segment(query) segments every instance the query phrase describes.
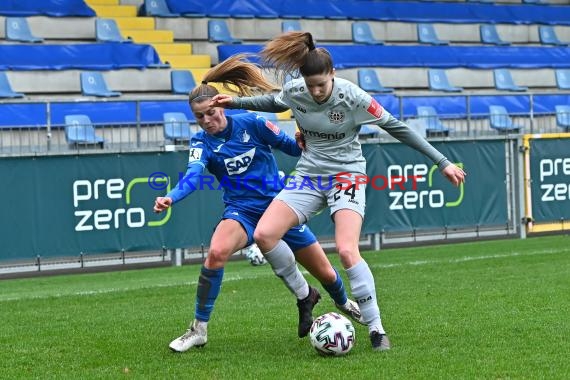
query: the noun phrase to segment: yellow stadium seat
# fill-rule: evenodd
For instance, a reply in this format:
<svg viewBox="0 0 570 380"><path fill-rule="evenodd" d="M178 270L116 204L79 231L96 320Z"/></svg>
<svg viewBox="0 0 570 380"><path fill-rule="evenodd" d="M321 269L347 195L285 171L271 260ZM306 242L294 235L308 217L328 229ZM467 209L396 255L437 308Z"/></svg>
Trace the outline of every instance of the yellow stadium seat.
<svg viewBox="0 0 570 380"><path fill-rule="evenodd" d="M211 57L208 55L162 55L161 58L163 62L169 62L172 68L180 69L185 68L209 68L211 65Z"/></svg>
<svg viewBox="0 0 570 380"><path fill-rule="evenodd" d="M116 17L114 19L119 29L134 30L155 30L155 19L151 17Z"/></svg>
<svg viewBox="0 0 570 380"><path fill-rule="evenodd" d="M137 7L133 5L94 5L90 7L96 12L98 17L106 17L110 18L119 17L136 17L137 13Z"/></svg>
<svg viewBox="0 0 570 380"><path fill-rule="evenodd" d="M152 45L160 56L167 55L188 55L192 54L192 45L188 43L153 43Z"/></svg>
<svg viewBox="0 0 570 380"><path fill-rule="evenodd" d="M278 120L289 120L293 118L291 110L289 110L279 113L277 113L277 116Z"/></svg>
<svg viewBox="0 0 570 380"><path fill-rule="evenodd" d="M137 43L152 43L173 42L174 38L173 31L169 30L134 30L129 29L121 31L124 37L130 37Z"/></svg>

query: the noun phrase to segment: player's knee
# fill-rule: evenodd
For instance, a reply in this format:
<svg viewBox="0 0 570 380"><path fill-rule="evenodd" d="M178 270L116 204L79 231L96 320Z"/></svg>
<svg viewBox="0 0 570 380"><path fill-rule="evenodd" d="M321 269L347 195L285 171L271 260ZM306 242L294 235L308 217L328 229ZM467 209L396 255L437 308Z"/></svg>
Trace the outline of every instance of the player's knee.
<svg viewBox="0 0 570 380"><path fill-rule="evenodd" d="M254 239L263 252L264 250L263 248L271 247L276 244L276 240L274 234L270 231L267 229L259 226L255 229L254 234Z"/></svg>
<svg viewBox="0 0 570 380"><path fill-rule="evenodd" d="M358 248L359 247L355 247L351 244L337 244L337 248L341 262L344 268L347 269L351 267L357 263L360 259L360 254Z"/></svg>
<svg viewBox="0 0 570 380"><path fill-rule="evenodd" d="M229 250L218 247L213 246L208 250L208 255L206 259L206 266L211 269L214 268L218 268L224 266L228 258L232 253L227 251Z"/></svg>

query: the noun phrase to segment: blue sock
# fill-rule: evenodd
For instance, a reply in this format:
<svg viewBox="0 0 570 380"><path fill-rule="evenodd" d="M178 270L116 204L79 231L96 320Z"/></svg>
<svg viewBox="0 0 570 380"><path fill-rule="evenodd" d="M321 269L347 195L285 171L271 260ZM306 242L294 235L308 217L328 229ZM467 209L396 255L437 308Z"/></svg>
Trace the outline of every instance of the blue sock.
<svg viewBox="0 0 570 380"><path fill-rule="evenodd" d="M331 284L322 284L323 288L328 292L331 297L335 302L340 305L344 305L347 301L347 296L344 285L342 279L334 267L336 275L336 281Z"/></svg>
<svg viewBox="0 0 570 380"><path fill-rule="evenodd" d="M199 277L196 298L196 303L195 318L200 321L206 322L209 321L210 315L213 310L215 302L220 292L222 280L224 272L224 268L210 270L202 266L201 273Z"/></svg>

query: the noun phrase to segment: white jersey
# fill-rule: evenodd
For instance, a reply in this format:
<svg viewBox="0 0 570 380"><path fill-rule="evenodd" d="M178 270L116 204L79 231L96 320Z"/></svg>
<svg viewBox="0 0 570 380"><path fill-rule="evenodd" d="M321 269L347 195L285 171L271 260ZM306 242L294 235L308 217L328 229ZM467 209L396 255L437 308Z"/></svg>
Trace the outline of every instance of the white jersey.
<svg viewBox="0 0 570 380"><path fill-rule="evenodd" d="M351 82L341 78L335 78L332 93L328 100L322 104L316 103L307 89L303 77L287 82L281 92L276 96L270 95L251 97L233 98L233 107L261 111L276 112L291 109L300 130L304 135L306 147L296 167L297 173L306 176L327 176L345 172L366 174L366 163L358 138L361 124L377 124L397 139L425 154L441 168L449 165L449 161L423 138L393 116L365 91Z"/></svg>
<svg viewBox="0 0 570 380"><path fill-rule="evenodd" d="M366 163L358 137L360 126L365 123L378 123L386 111L367 93L349 81L335 77L332 93L328 100L323 104L319 104L314 101L306 87L304 79L300 78L287 83L281 92L275 99L275 103L280 103L290 108L305 139L306 147L296 167L298 173L302 175L333 175L341 172L366 173Z"/></svg>

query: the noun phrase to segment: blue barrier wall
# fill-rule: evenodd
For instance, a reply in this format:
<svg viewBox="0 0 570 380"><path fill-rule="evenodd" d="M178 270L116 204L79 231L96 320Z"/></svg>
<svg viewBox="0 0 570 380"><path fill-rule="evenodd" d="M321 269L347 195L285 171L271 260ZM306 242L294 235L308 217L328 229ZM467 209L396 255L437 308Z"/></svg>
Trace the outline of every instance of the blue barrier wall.
<svg viewBox="0 0 570 380"><path fill-rule="evenodd" d="M334 65L336 69L366 67L418 67L443 68L463 67L474 69L516 68L570 68L570 49L566 47L525 47L463 46L389 46L335 45L317 45L328 49L333 59ZM259 53L263 45L251 44L241 45L218 45L218 59L222 61L237 53Z"/></svg>
<svg viewBox="0 0 570 380"><path fill-rule="evenodd" d="M95 17L96 13L82 0L2 0L0 3L0 15L7 16L24 16L44 15L57 17L72 16Z"/></svg>
<svg viewBox="0 0 570 380"><path fill-rule="evenodd" d="M500 23L523 24L549 24L570 25L570 8L565 6L514 4L478 4L459 2L455 3L445 2L374 1L366 2L355 0L332 1L328 0L257 0L253 6L250 0L211 0L207 2L202 0L167 0L171 12L182 14L186 13L217 14L225 14L229 16L250 15L258 17L336 18L388 21L462 23Z"/></svg>
<svg viewBox="0 0 570 380"><path fill-rule="evenodd" d="M108 70L126 68L146 68L160 63L159 56L151 45L111 43L100 44L35 45L0 45L0 70L54 70L75 69L98 70Z"/></svg>

